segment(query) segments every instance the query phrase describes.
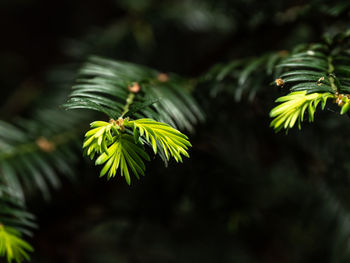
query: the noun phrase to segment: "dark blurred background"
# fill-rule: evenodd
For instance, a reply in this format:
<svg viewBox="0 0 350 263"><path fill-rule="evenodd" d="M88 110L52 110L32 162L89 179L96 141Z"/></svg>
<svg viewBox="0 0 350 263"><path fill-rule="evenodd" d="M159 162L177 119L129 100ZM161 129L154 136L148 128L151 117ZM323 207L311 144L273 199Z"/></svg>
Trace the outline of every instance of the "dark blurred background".
<svg viewBox="0 0 350 263"><path fill-rule="evenodd" d="M191 158L180 164L171 163L167 169L159 159L148 164L147 175L139 181L135 180L130 188L120 177L109 181L98 178L99 169L77 155L76 178L75 182L64 181L63 186L52 194L52 201L44 202L39 193L29 200L29 209L37 215L40 228L36 231L32 242L36 250L32 258L34 262L56 263L173 262L267 262L349 262L350 204L350 163L348 154L350 149L348 118L326 111L318 115L314 125L305 124L302 131L292 130L287 134L275 134L270 127L268 113L280 92L268 84L274 79L267 79L262 82L261 90L251 102L244 98L238 102L229 94L223 92L212 97L210 85L197 85L193 93L208 119L196 127L196 132L189 135L194 148L190 152ZM0 22L1 30L0 53L1 119L8 121L20 117L29 117L34 109L47 106L57 107L64 102L80 65L91 54L147 65L163 72L174 72L187 78L196 78L217 63L254 56L260 56L267 52L292 49L299 43L321 41L323 33L341 32L349 26L349 11L346 1L200 0L116 0L112 1L74 0L49 1L39 0L0 0Z"/></svg>

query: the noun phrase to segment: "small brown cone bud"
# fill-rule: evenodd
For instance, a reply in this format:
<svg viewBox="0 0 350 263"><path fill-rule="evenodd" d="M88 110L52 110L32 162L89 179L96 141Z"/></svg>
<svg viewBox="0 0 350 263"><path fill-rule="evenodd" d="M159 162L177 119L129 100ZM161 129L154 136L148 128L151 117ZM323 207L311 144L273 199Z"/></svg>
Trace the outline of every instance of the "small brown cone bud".
<svg viewBox="0 0 350 263"><path fill-rule="evenodd" d="M116 125L120 126L121 128L123 126L124 120L121 116L120 118L117 118L119 119L115 121Z"/></svg>
<svg viewBox="0 0 350 263"><path fill-rule="evenodd" d="M279 86L283 86L284 85L284 81L280 78L279 78L275 80L276 85Z"/></svg>
<svg viewBox="0 0 350 263"><path fill-rule="evenodd" d="M45 137L39 137L36 141L37 146L43 151L46 152L50 152L54 151L56 147L55 146L52 142L48 141Z"/></svg>
<svg viewBox="0 0 350 263"><path fill-rule="evenodd" d="M167 82L169 80L169 76L168 75L164 73L159 73L161 74L158 74L157 78L159 82Z"/></svg>
<svg viewBox="0 0 350 263"><path fill-rule="evenodd" d="M138 93L141 89L140 85L136 82L133 82L132 84L128 86L128 90L132 93Z"/></svg>

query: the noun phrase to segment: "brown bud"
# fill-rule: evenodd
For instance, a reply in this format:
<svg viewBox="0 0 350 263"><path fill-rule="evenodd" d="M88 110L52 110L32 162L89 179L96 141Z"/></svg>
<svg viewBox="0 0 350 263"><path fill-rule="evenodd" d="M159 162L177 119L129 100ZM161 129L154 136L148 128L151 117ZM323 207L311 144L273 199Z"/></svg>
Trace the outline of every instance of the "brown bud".
<svg viewBox="0 0 350 263"><path fill-rule="evenodd" d="M53 143L49 141L44 137L39 137L36 141L37 146L43 151L46 152L50 152L54 151L56 147Z"/></svg>
<svg viewBox="0 0 350 263"><path fill-rule="evenodd" d="M138 93L141 89L140 85L136 82L133 82L132 84L128 86L128 90L132 93Z"/></svg>
<svg viewBox="0 0 350 263"><path fill-rule="evenodd" d="M345 96L342 94L337 94L335 102L339 107L342 107L344 104L344 102L342 98Z"/></svg>
<svg viewBox="0 0 350 263"><path fill-rule="evenodd" d="M121 128L123 126L124 120L121 116L120 118L117 118L119 119L115 121L116 125L120 126Z"/></svg>
<svg viewBox="0 0 350 263"><path fill-rule="evenodd" d="M158 74L157 78L159 82L167 82L169 80L169 76L168 75L164 73L159 73L161 74Z"/></svg>
<svg viewBox="0 0 350 263"><path fill-rule="evenodd" d="M280 78L279 78L275 80L276 85L279 86L283 86L284 85L284 81Z"/></svg>
<svg viewBox="0 0 350 263"><path fill-rule="evenodd" d="M119 127L121 131L124 131L125 130L124 123L124 119L121 117L119 118L115 121L115 124Z"/></svg>
<svg viewBox="0 0 350 263"><path fill-rule="evenodd" d="M278 52L278 54L280 57L284 57L288 55L290 53L286 50L282 50Z"/></svg>

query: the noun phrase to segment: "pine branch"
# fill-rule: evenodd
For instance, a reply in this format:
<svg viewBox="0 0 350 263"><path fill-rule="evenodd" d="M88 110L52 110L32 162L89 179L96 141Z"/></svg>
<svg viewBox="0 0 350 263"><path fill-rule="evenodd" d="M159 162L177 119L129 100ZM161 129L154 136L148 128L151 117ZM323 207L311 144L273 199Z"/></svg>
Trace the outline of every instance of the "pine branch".
<svg viewBox="0 0 350 263"><path fill-rule="evenodd" d="M74 142L78 140L78 135L80 131L79 123L86 118L79 113L71 114L69 118L65 112L48 110L50 111L40 111L36 117L31 120L20 119L16 126L11 124L0 121L0 145L2 146L0 152L0 173L2 177L2 183L12 189L16 197L22 200L25 199L24 191L32 191L38 187L47 200L50 195L49 186L56 188L60 186L60 181L56 172L59 171L66 175L72 175L71 164L76 158L73 152L75 146Z"/></svg>
<svg viewBox="0 0 350 263"><path fill-rule="evenodd" d="M98 154L95 164L100 165L106 163L101 171L100 176L104 176L108 172L107 179L115 176L118 169L120 169L121 175L125 177L126 182L130 185L131 181L129 172L129 168L133 173L139 180L139 175L144 175L145 167L142 159L149 161L150 159L142 144L150 144L155 154L157 154L159 148L165 155L167 161L171 155L178 162L182 162L182 155L189 157L187 150L191 145L188 140L187 136L166 124L155 121L151 119L145 119L129 120L129 118L124 119L120 117L118 120L111 120L110 122L98 121L91 123L91 130L84 134L86 138L83 145L84 153L92 159Z"/></svg>
<svg viewBox="0 0 350 263"><path fill-rule="evenodd" d="M15 261L19 263L25 260L30 260L28 252L32 252L33 250L32 246L25 241L21 239L21 235L19 231L11 227L3 226L5 225L0 224L0 257L6 257L8 263Z"/></svg>
<svg viewBox="0 0 350 263"><path fill-rule="evenodd" d="M350 71L349 32L340 35L336 35L333 39L326 38L324 43L301 47L283 60L276 66L285 72L276 80L276 85L288 90L292 93L288 95L277 99L276 102L285 102L277 106L270 112L270 116L275 118L270 124L278 132L283 128L287 130L293 127L297 119L299 129L306 108L309 108L309 120L313 121L315 111L318 103L322 100L322 109L324 109L327 99L333 98L335 103L341 108L340 114L344 114L350 109Z"/></svg>
<svg viewBox="0 0 350 263"><path fill-rule="evenodd" d="M203 114L195 101L189 93L190 88L190 83L186 80L172 74L168 75L146 67L129 63L110 60L97 57L91 57L87 63L82 67L77 81L77 85L73 86L73 90L67 103L63 105L66 109L75 109L80 108L93 110L101 112L105 114L110 118L116 119L126 114L125 107L125 102L131 96L133 97L132 102L141 104L151 101L153 104L148 107L140 108L138 112L134 112L134 117L141 118L145 117L154 119L158 121L165 122L180 129L194 130L193 126L199 121L205 120Z"/></svg>
<svg viewBox="0 0 350 263"><path fill-rule="evenodd" d="M26 241L22 240L22 234L31 235L30 228L36 227L33 215L25 211L24 203L26 194L39 188L46 199L50 197L50 186L56 188L60 186L60 180L58 176L57 171L69 176L73 174L71 168L72 164L76 158L76 153L73 152L81 129L80 124L86 121L86 117L79 112L67 114L66 112L56 110L43 110L35 112L33 119L19 119L12 124L0 121L0 172L1 176L0 187L0 257L6 257L8 262L21 262L24 260L29 260L28 252L34 250Z"/></svg>
<svg viewBox="0 0 350 263"><path fill-rule="evenodd" d="M92 159L97 155L96 166L106 163L100 174L101 177L108 173L107 178L115 177L118 168L122 177L123 175L129 185L130 181L129 168L138 179L140 175L144 175L145 167L142 159L150 160L142 145L151 145L155 154L159 153L166 165L171 155L177 162L182 161L181 155L189 157L187 150L190 145L187 137L169 125L192 131L193 125L204 118L203 114L190 94L184 87L188 86L189 82L174 75L167 75L145 67L128 63L109 60L96 57L92 57L86 65L82 67L80 74L81 78L76 81L80 84L73 86L73 90L67 103L63 105L66 109L75 109L80 108L94 110L104 113L110 118L110 122L98 121L91 123L91 130L86 133L86 138L83 145L84 153ZM129 134L134 134L134 141ZM130 121L128 117L136 118Z"/></svg>
<svg viewBox="0 0 350 263"><path fill-rule="evenodd" d="M270 117L274 118L270 125L277 132L284 128L288 131L288 129L293 127L297 121L299 129L301 129L301 123L303 120L305 111L308 109L309 117L309 121L312 122L314 121L314 114L319 103L321 102L322 104L321 108L324 109L328 98L335 98L331 93L318 93L306 94L306 91L296 91L298 92L293 92L285 96L278 98L275 102L284 102L276 107L270 112Z"/></svg>
<svg viewBox="0 0 350 263"><path fill-rule="evenodd" d="M266 84L270 82L270 77L275 74L275 65L281 61L288 53L285 51L279 51L277 52L269 52L258 57L235 60L225 64L217 64L215 65L199 78L199 82L208 85L210 88L210 93L212 97L216 97L219 94L225 92L233 95L233 96L236 101L240 101L245 94L251 102L256 95Z"/></svg>
<svg viewBox="0 0 350 263"><path fill-rule="evenodd" d="M28 243L21 238L23 234L31 236L31 229L36 227L34 221L35 217L31 214L25 211L25 209L23 201L13 196L17 189L12 189L1 185L0 188L0 257L6 258L8 263L15 261L19 263L25 260L29 260L29 256L28 252L32 252L33 248Z"/></svg>

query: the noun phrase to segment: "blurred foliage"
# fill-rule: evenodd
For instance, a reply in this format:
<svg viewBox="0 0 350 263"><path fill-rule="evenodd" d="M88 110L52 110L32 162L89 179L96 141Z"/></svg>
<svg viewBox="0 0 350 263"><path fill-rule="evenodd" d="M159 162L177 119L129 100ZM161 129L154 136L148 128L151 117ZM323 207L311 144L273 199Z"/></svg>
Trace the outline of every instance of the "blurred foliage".
<svg viewBox="0 0 350 263"><path fill-rule="evenodd" d="M0 83L2 87L0 135L1 183L10 186L3 190L14 201L10 203L0 195L0 222L6 223L6 209L11 208L9 226L23 233L30 233L35 226L33 216L22 211L25 207L36 215L40 229L34 229L32 262L97 262L101 263L120 262L349 262L350 216L349 181L350 165L347 155L350 145L346 137L350 130L346 117L340 116L338 106L331 104L315 114L318 121L311 125L304 123L302 132L290 129L288 136L275 133L269 126L269 111L275 106L273 102L297 82L287 82L285 87L276 87L274 80L290 68L274 67L299 52L302 43L318 43L348 29L350 6L347 1L295 0L282 1L234 0L161 1L143 0L103 1L60 1L52 10L52 2L41 0L21 1L5 0L0 3L0 21L4 25L0 53ZM167 169L157 159L147 166L147 176L131 188L117 180L96 179L97 169L79 159L83 136L90 121L101 118L98 112L63 112L59 108L69 94L79 67L91 54L158 69L149 74L155 78L161 71L184 82L206 116L206 122L174 123L181 129L192 130L190 158L180 166L170 162ZM42 202L43 193L49 202ZM5 172L6 166L13 170Z"/></svg>

